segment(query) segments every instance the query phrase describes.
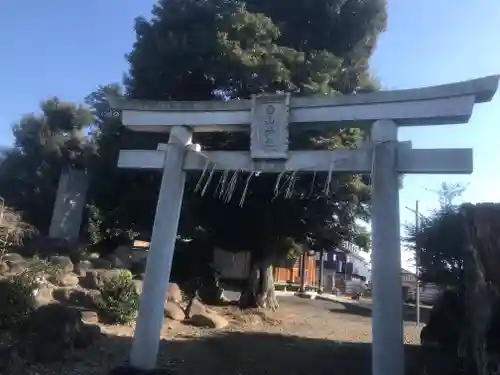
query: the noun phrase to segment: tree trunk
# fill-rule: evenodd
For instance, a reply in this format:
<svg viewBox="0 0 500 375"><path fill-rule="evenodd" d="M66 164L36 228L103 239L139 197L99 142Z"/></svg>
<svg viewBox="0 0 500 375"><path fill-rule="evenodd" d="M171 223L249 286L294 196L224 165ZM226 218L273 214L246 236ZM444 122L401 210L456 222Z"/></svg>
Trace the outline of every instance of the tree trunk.
<svg viewBox="0 0 500 375"><path fill-rule="evenodd" d="M269 259L262 259L252 263L251 271L245 287L242 292L240 299L240 308L254 308L259 307L272 309L274 312L279 306L276 296L274 284L273 269L272 261Z"/></svg>

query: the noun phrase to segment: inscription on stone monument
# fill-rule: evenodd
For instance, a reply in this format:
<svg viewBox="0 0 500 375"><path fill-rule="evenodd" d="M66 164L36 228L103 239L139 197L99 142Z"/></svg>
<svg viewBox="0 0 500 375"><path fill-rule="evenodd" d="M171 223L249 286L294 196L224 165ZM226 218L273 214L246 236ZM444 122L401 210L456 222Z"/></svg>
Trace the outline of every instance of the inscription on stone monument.
<svg viewBox="0 0 500 375"><path fill-rule="evenodd" d="M252 104L252 123L251 146L251 155L253 159L286 159L288 151L288 131L289 109L290 95L265 95L253 97Z"/></svg>

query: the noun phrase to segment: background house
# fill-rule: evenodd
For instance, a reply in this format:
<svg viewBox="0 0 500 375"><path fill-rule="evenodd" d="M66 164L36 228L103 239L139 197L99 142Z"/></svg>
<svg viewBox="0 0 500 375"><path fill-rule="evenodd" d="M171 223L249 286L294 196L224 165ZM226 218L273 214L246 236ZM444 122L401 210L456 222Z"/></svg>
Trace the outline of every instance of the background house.
<svg viewBox="0 0 500 375"><path fill-rule="evenodd" d="M370 264L361 254L361 248L347 241L343 241L339 247L333 247L326 249L323 253L323 260L319 252L316 256L316 271L319 275L321 266L323 264L323 270L322 287L325 292L331 292L335 287L342 293L350 294L359 289L369 282L371 278L371 271Z"/></svg>

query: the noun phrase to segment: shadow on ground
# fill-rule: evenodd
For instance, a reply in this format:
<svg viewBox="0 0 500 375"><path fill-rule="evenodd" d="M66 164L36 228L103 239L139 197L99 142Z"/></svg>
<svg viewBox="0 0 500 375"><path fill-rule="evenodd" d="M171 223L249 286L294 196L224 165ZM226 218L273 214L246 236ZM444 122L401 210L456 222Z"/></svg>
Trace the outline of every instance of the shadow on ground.
<svg viewBox="0 0 500 375"><path fill-rule="evenodd" d="M174 341L161 341L158 367L166 369L154 374L203 375L274 375L278 374L299 375L327 374L344 375L371 375L371 344L345 343L320 339L313 339L275 334L225 332L197 339L180 337ZM131 342L130 337L103 336L98 345L92 349L76 354L76 358L54 368L37 371L42 375L57 373L63 375L78 374L107 374L110 369L125 364ZM407 375L420 375L425 373L423 366L421 347L407 345L406 352ZM96 363L92 363L92 358L98 359Z"/></svg>
<svg viewBox="0 0 500 375"><path fill-rule="evenodd" d="M364 317L371 317L372 313L371 308L367 305L335 301L336 306L329 310L334 313L343 314L356 315ZM403 318L405 322L416 322L416 310L414 306L404 304L403 307ZM421 323L427 323L431 309L427 307L422 307L424 308L420 308L420 319Z"/></svg>

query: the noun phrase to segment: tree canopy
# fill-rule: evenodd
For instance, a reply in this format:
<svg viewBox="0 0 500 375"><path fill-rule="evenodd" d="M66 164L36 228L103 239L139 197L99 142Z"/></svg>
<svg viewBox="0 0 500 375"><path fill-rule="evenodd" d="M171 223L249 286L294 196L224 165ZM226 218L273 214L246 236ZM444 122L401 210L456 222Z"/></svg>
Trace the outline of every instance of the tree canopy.
<svg viewBox="0 0 500 375"><path fill-rule="evenodd" d="M370 74L368 61L375 46L378 34L385 29L386 18L385 1L299 1L292 4L259 0L243 1L161 0L154 6L152 19L138 18L135 26L137 39L129 56L130 69L126 82L127 94L134 98L157 100L221 100L249 98L252 94L289 92L293 95L342 95L377 89L376 82ZM203 198L193 191L197 178L192 174L188 180L183 221L188 231L181 234L202 238L211 246L218 246L232 250L251 250L254 262L270 264L288 238L320 250L326 243L336 245L342 239L351 239L357 232L356 219L369 217L369 190L364 177L356 175L334 175L329 184L330 195L324 193L325 175L293 173L293 194L274 196L276 176L258 175L248 184L237 184L236 198L225 204L213 196L216 183ZM304 149L357 148L363 139L359 128L333 129L327 126L324 131L308 132L291 131L290 147ZM222 134L198 135L197 140L207 149L248 149L249 137L245 134ZM245 189L246 193L243 208L237 204ZM260 275L266 274L261 266Z"/></svg>
<svg viewBox="0 0 500 375"><path fill-rule="evenodd" d="M455 204L455 199L464 192L465 187L459 184L454 185L443 183L439 192L440 208L428 216L422 217L419 230L413 224L407 228L408 236L407 240L412 250L419 251L420 277L423 282L430 282L445 286L456 286L462 277L464 252L467 241L466 234L463 228L463 218L460 212L460 205Z"/></svg>
<svg viewBox="0 0 500 375"><path fill-rule="evenodd" d="M126 83L128 94L135 98L158 100L218 100L248 98L251 94L289 92L295 95L337 95L375 89L377 85L370 74L368 60L375 46L377 35L386 27L385 1L319 1L314 3L301 1L290 4L254 0L246 2L234 1L181 1L163 0L154 7L152 19L138 18L136 22L137 41L128 57L131 67ZM327 176L322 176L312 185L312 175L297 176L293 199L275 198L273 192L276 177L263 175L254 179L249 186L245 205L241 208L235 199L227 205L207 194L201 199L192 193L196 175L188 181L188 199L196 206L197 227L211 234L212 240L225 241L225 247L240 249L261 248L273 238L293 237L301 241L327 239L335 242L354 233L354 217L368 217L367 201L369 192L360 176L334 176L331 185L332 196L326 197L321 187ZM342 147L358 147L362 136L358 128L313 133L291 132L291 148L320 149ZM213 134L197 137L206 149L248 149L249 136L245 135Z"/></svg>
<svg viewBox="0 0 500 375"><path fill-rule="evenodd" d="M0 186L0 196L4 197L7 205L23 213L24 220L32 224L42 233L46 234L49 226L61 170L66 167L85 168L87 160L93 152L85 132L91 123L90 111L83 106L65 102L57 98L53 98L42 102L40 106L41 113L25 115L19 122L13 126L14 143L15 149L10 151L2 166L2 182Z"/></svg>

